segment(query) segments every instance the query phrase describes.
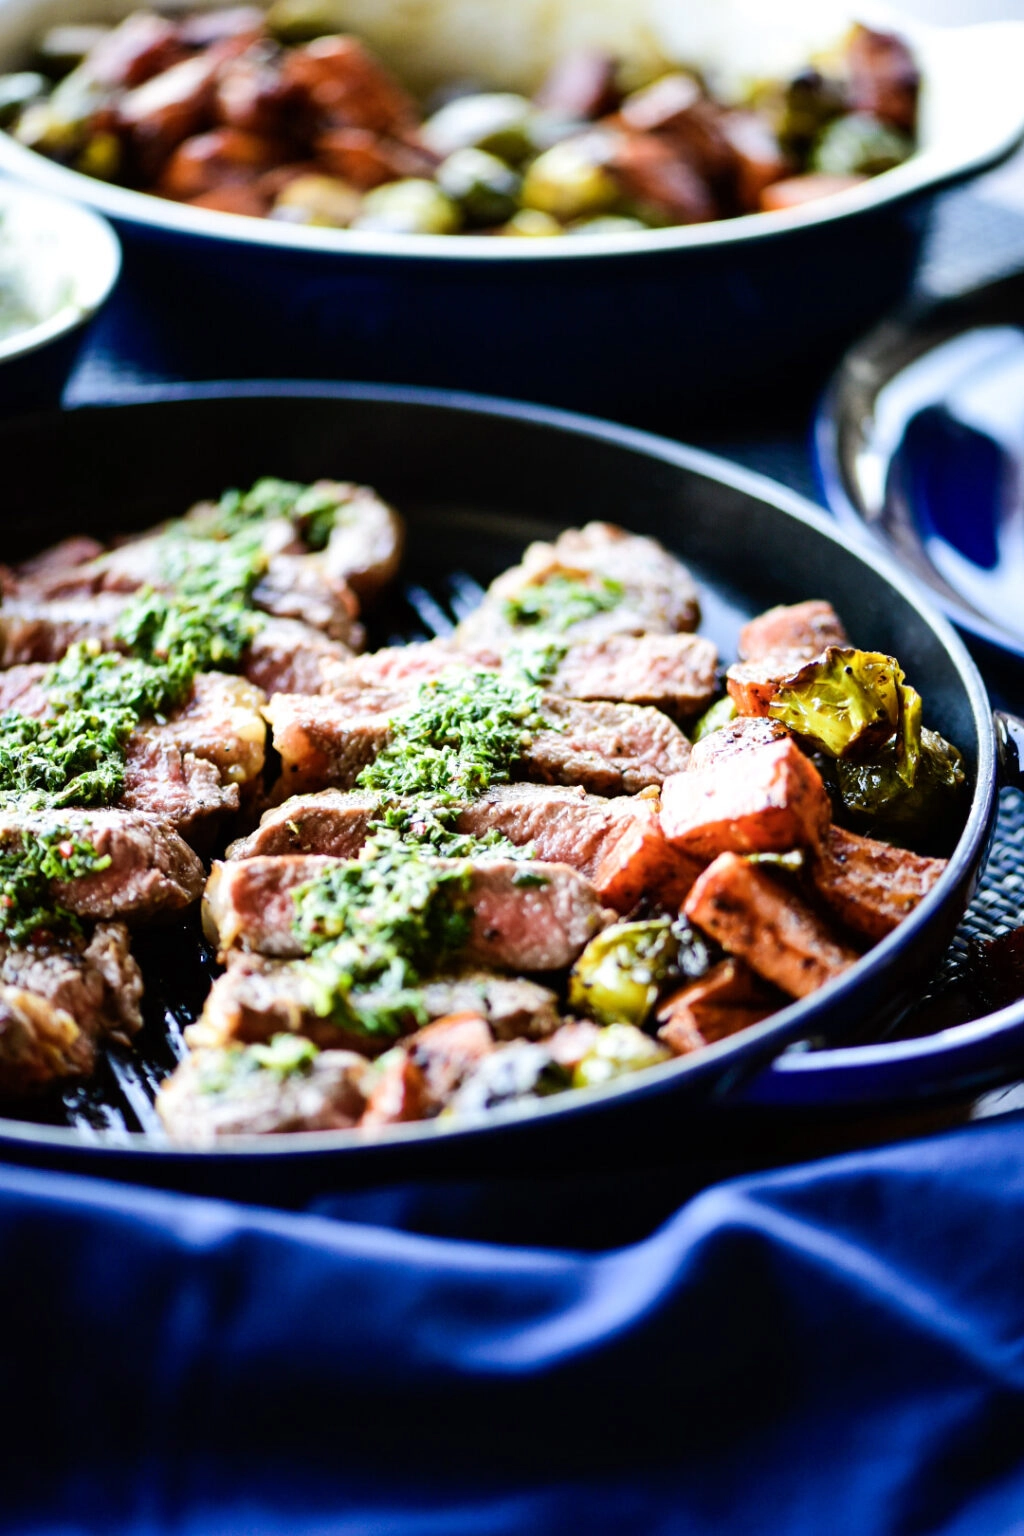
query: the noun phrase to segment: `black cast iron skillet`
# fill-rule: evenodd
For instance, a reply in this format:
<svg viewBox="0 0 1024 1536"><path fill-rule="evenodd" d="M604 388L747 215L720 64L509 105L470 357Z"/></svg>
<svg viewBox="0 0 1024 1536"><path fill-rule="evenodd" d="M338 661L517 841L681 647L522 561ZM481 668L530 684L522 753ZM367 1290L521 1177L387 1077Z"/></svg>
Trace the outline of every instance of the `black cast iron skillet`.
<svg viewBox="0 0 1024 1536"><path fill-rule="evenodd" d="M169 1047L205 986L191 933L141 943L152 1007L137 1060L108 1060L97 1086L67 1098L56 1123L0 1119L0 1151L16 1159L258 1199L288 1199L301 1190L443 1173L564 1165L659 1123L682 1126L695 1107L731 1089L798 1037L841 1038L911 1002L948 942L970 898L993 825L998 783L998 735L982 683L964 647L915 587L873 550L842 537L809 505L776 485L694 450L611 425L517 404L368 386L231 384L134 392L131 402L26 419L0 429L4 472L4 559L16 559L72 531L111 535L180 513L193 501L268 474L301 480L328 476L369 482L404 512L409 530L406 589L374 619L371 644L438 628L473 599L475 589L515 560L528 540L596 517L657 536L689 563L702 587L705 630L731 659L739 624L771 604L821 596L833 602L858 645L896 654L926 703L926 721L961 747L974 789L946 874L919 909L845 976L752 1029L697 1054L607 1087L491 1113L484 1121L449 1129L443 1121L393 1128L370 1142L356 1132L267 1137L200 1154L170 1148L158 1135L147 1094L174 1057Z"/></svg>

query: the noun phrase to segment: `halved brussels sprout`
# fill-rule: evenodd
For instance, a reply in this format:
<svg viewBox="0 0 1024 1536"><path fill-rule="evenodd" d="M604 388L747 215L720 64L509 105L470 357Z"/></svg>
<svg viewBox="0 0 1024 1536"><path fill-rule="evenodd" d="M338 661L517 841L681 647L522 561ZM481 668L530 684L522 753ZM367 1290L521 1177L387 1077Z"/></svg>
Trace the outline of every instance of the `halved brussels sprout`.
<svg viewBox="0 0 1024 1536"><path fill-rule="evenodd" d="M671 1058L672 1052L638 1028L628 1023L613 1023L601 1031L591 1048L573 1070L572 1085L576 1088L596 1086L632 1072L651 1067Z"/></svg>
<svg viewBox="0 0 1024 1536"><path fill-rule="evenodd" d="M896 741L888 743L874 759L864 762L842 760L821 763L823 774L844 818L882 840L890 837L926 850L945 851L955 841L966 777L960 752L938 733L921 727L913 781L908 785L905 776L905 758L898 753Z"/></svg>
<svg viewBox="0 0 1024 1536"><path fill-rule="evenodd" d="M454 152L437 168L437 181L444 192L459 205L468 220L478 225L496 225L511 218L517 210L521 179L509 165L494 155L475 148L465 148Z"/></svg>
<svg viewBox="0 0 1024 1536"><path fill-rule="evenodd" d="M694 979L708 969L712 961L706 943L683 920L660 919L614 924L589 943L573 967L569 980L569 1005L580 1015L601 1024L623 1022L640 1025L650 1016L663 988L683 975Z"/></svg>
<svg viewBox="0 0 1024 1536"><path fill-rule="evenodd" d="M385 184L365 194L360 213L349 226L355 230L418 234L452 234L461 227L462 219L458 205L435 183L424 179L413 178Z"/></svg>
<svg viewBox="0 0 1024 1536"><path fill-rule="evenodd" d="M901 731L906 704L903 672L896 660L884 654L830 646L817 658L800 668L782 684L768 708L770 715L796 734L814 743L832 758L864 757Z"/></svg>
<svg viewBox="0 0 1024 1536"><path fill-rule="evenodd" d="M470 148L484 150L511 164L519 163L533 152L532 125L538 109L527 98L511 93L481 93L458 97L444 105L422 127L422 138L427 147L439 156L446 157L461 149Z"/></svg>
<svg viewBox="0 0 1024 1536"><path fill-rule="evenodd" d="M522 199L525 206L539 210L563 221L572 221L610 212L621 202L621 193L617 183L605 167L605 138L596 132L560 142L539 156L528 168L523 182Z"/></svg>

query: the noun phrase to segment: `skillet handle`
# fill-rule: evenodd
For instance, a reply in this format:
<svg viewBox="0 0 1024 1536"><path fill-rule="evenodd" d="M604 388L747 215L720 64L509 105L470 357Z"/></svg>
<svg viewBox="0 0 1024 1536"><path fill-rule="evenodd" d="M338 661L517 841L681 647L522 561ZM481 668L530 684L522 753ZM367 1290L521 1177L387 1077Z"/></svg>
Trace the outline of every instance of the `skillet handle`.
<svg viewBox="0 0 1024 1536"><path fill-rule="evenodd" d="M994 721L996 731L1000 781L1002 785L1024 790L1024 719L1004 711L994 711Z"/></svg>

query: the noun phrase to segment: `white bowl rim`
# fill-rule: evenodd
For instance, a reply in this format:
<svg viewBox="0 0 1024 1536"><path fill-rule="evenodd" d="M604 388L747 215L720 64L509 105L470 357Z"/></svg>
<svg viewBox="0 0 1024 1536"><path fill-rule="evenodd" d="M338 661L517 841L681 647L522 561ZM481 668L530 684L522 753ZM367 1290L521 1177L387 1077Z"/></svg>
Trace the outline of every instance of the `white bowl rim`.
<svg viewBox="0 0 1024 1536"><path fill-rule="evenodd" d="M122 260L120 242L107 220L91 209L66 198L60 198L0 175L0 212L14 203L33 220L60 232L61 242L67 246L67 273L77 284L75 295L44 320L0 340L0 364L39 351L63 335L88 322L109 297L120 275ZM75 260L84 250L87 254L87 263Z"/></svg>
<svg viewBox="0 0 1024 1536"><path fill-rule="evenodd" d="M416 235L306 227L194 207L100 181L50 160L0 132L0 172L87 205L122 224L187 238L203 237L273 250L331 254L348 258L384 257L394 261L534 263L664 256L669 253L750 243L799 233L906 201L997 165L1024 141L1024 96L1011 124L1001 124L997 135L961 154L942 144L922 148L901 165L859 185L791 209L656 230L554 239L501 239L479 235ZM979 50L984 58L1016 57L1018 67L1024 67L1024 20L991 21L947 29L927 24L868 0L855 9L869 21L876 15L902 32L917 49Z"/></svg>

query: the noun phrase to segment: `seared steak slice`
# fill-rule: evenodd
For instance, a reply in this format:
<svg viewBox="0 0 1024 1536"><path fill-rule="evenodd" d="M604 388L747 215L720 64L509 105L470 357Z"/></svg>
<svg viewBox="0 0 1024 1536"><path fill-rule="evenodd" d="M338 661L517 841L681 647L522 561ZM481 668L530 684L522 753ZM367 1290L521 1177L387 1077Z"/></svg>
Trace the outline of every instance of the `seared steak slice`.
<svg viewBox="0 0 1024 1536"><path fill-rule="evenodd" d="M571 646L546 687L551 692L582 700L604 700L654 706L682 717L693 715L710 705L716 691L717 648L705 637L682 633L678 634L618 635Z"/></svg>
<svg viewBox="0 0 1024 1536"><path fill-rule="evenodd" d="M73 643L80 640L96 640L105 648L113 647L113 634L125 606L125 599L117 594L103 594L98 596L52 599L39 599L32 596L5 598L0 615L0 667L7 668L20 664L53 662L59 660Z"/></svg>
<svg viewBox="0 0 1024 1536"><path fill-rule="evenodd" d="M825 922L809 906L762 869L733 853L722 853L697 880L685 904L684 913L693 924L714 939L729 953L746 961L749 967L789 996L797 998L808 995L849 968L859 958L855 950L838 940Z"/></svg>
<svg viewBox="0 0 1024 1536"><path fill-rule="evenodd" d="M154 1104L172 1142L207 1147L224 1137L348 1129L359 1123L367 1101L370 1068L364 1058L341 1049L318 1053L304 1069L283 1073L255 1062L244 1049L234 1048L227 1051L201 1051L185 1059L161 1086Z"/></svg>
<svg viewBox="0 0 1024 1536"><path fill-rule="evenodd" d="M613 919L614 914L602 906L591 884L576 872L563 864L524 864L513 861L491 860L473 865L466 899L473 920L460 957L499 970L538 972L562 969L570 965L589 940ZM215 862L204 895L203 915L206 932L222 951L237 947L276 958L293 958L307 952L303 939L295 932L293 891L330 869L335 860L310 855L285 857L254 858L238 862ZM455 861L436 861L444 868L459 867Z"/></svg>
<svg viewBox="0 0 1024 1536"><path fill-rule="evenodd" d="M360 771L372 761L387 742L391 711L361 714L346 705L327 698L301 695L275 694L263 710L271 728L273 745L281 760L281 774L271 796L277 803L293 793L333 786L352 788Z"/></svg>
<svg viewBox="0 0 1024 1536"><path fill-rule="evenodd" d="M66 830L76 839L93 847L98 857L110 857L108 868L64 882L53 882L54 900L76 916L94 919L124 918L136 921L151 921L163 915L179 912L197 899L203 888L204 870L198 857L172 828L157 818L114 808L110 809L0 813L0 841L7 845L28 840L55 829Z"/></svg>
<svg viewBox="0 0 1024 1536"><path fill-rule="evenodd" d="M346 1030L344 1026L316 1014L314 995L301 962L280 962L233 950L228 956L228 970L214 982L199 1020L185 1031L188 1043L192 1049L266 1040L279 1033L301 1033L323 1049L341 1047L374 1057L391 1044L385 1036ZM525 1035L541 1039L558 1027L557 995L534 981L469 971L428 980L419 991L428 1019L468 1010L485 1017L497 1039L510 1039Z"/></svg>
<svg viewBox="0 0 1024 1536"><path fill-rule="evenodd" d="M339 505L323 556L324 567L331 577L343 579L363 604L370 602L397 576L404 548L404 523L396 512L367 487L345 484L330 487L338 493Z"/></svg>
<svg viewBox="0 0 1024 1536"><path fill-rule="evenodd" d="M332 640L346 643L354 649L360 648L364 638L362 626L357 623L359 605L354 593L342 579L330 575L324 564L324 556L286 553L273 556L266 571L252 591L253 606L278 618L300 620L323 632Z"/></svg>
<svg viewBox="0 0 1024 1536"><path fill-rule="evenodd" d="M128 933L120 923L98 925L90 939L76 935L17 948L0 939L0 1096L19 1096L65 1078L88 1074L93 1068L99 1042L106 1037L126 1040L141 1027L142 977L128 947Z"/></svg>
<svg viewBox="0 0 1024 1536"><path fill-rule="evenodd" d="M716 688L717 651L710 640L689 634L627 635L571 644L545 685L548 692L569 698L654 705L681 717L694 714L710 703ZM448 640L437 640L401 647L393 647L324 668L324 694L363 709L368 698L373 698L373 708L399 711L414 699L419 685L456 670L501 670L502 658L497 650L484 646L455 648Z"/></svg>
<svg viewBox="0 0 1024 1536"><path fill-rule="evenodd" d="M737 752L696 770L671 776L662 792L662 825L668 841L694 858L710 859L723 852L778 852L819 846L831 820L831 804L820 774L788 736L748 752Z"/></svg>
<svg viewBox="0 0 1024 1536"><path fill-rule="evenodd" d="M657 794L607 800L588 794L579 787L518 784L494 787L461 809L456 825L458 832L480 836L496 830L518 847L531 845L540 861L567 863L591 880L603 900L626 912L646 893L678 906L701 868L668 844L661 830ZM307 853L349 858L358 857L373 821L379 814L381 797L373 792L326 790L315 794L294 796L266 813L256 831L228 846L228 859Z"/></svg>
<svg viewBox="0 0 1024 1536"><path fill-rule="evenodd" d="M555 784L578 785L598 795L634 794L647 787L661 785L669 776L686 768L691 748L689 742L675 724L658 710L634 705L559 699L545 694L541 709L552 728L538 730L516 769L517 777Z"/></svg>
<svg viewBox="0 0 1024 1536"><path fill-rule="evenodd" d="M37 718L46 714L49 708L48 696L42 684L50 669L43 663L26 663L16 665L0 673L0 714L13 710L23 715Z"/></svg>
<svg viewBox="0 0 1024 1536"><path fill-rule="evenodd" d="M614 605L573 622L566 635L572 642L598 640L621 634L669 633L694 630L700 617L696 587L686 568L653 539L629 534L614 525L594 522L581 529L566 530L553 544L535 543L527 548L521 565L505 572L492 583L479 609L461 624L456 632L459 643L504 646L538 628L516 624L508 611L509 602L555 578L564 577L612 595L605 583L613 583L620 596Z"/></svg>
<svg viewBox="0 0 1024 1536"><path fill-rule="evenodd" d="M346 859L358 856L367 838L370 824L379 813L382 796L370 791L326 789L315 793L295 795L265 813L252 833L231 843L226 850L227 860L238 860L261 855L270 856L305 853L320 854Z"/></svg>
<svg viewBox="0 0 1024 1536"><path fill-rule="evenodd" d="M127 811L136 811L165 820L192 843L205 849L224 820L239 809L240 793L237 783L224 784L215 764L183 750L175 741L164 736L164 728L151 722L136 729L128 742L125 766L125 782L118 806Z"/></svg>
<svg viewBox="0 0 1024 1536"><path fill-rule="evenodd" d="M260 626L242 658L241 671L249 681L269 695L277 692L292 693L318 693L323 685L326 668L344 664L351 654L348 645L329 638L319 630L297 619L273 618L268 616Z"/></svg>
<svg viewBox="0 0 1024 1536"><path fill-rule="evenodd" d="M746 624L740 631L737 654L740 661L751 661L783 652L802 653L805 659L811 659L830 646L846 647L850 643L844 627L831 605L824 600L808 600L794 605L773 607Z"/></svg>
<svg viewBox="0 0 1024 1536"><path fill-rule="evenodd" d="M496 829L517 846L532 844L540 861L567 863L591 880L601 899L621 912L629 911L644 894L678 906L701 868L669 845L661 828L658 795L648 792L640 796L603 799L574 786L554 787L520 784L492 788L461 811L458 830L477 835Z"/></svg>
<svg viewBox="0 0 1024 1536"><path fill-rule="evenodd" d="M677 1055L688 1054L761 1021L781 1006L784 1000L770 989L740 960L735 958L720 962L703 977L687 984L665 1000L657 1009L658 1037Z"/></svg>
<svg viewBox="0 0 1024 1536"><path fill-rule="evenodd" d="M678 727L658 710L625 704L587 703L544 695L541 710L551 726L537 730L515 769L517 778L550 783L577 785L599 794L635 793L686 767L691 747ZM271 726L274 746L282 761L282 773L272 797L276 804L292 793L332 786L351 788L362 770L386 744L393 710L376 708L376 699L365 712L326 697L275 695L263 711Z"/></svg>
<svg viewBox="0 0 1024 1536"><path fill-rule="evenodd" d="M911 912L930 891L948 866L944 859L926 857L831 826L811 871L816 889L827 905L847 927L875 942L886 936Z"/></svg>

